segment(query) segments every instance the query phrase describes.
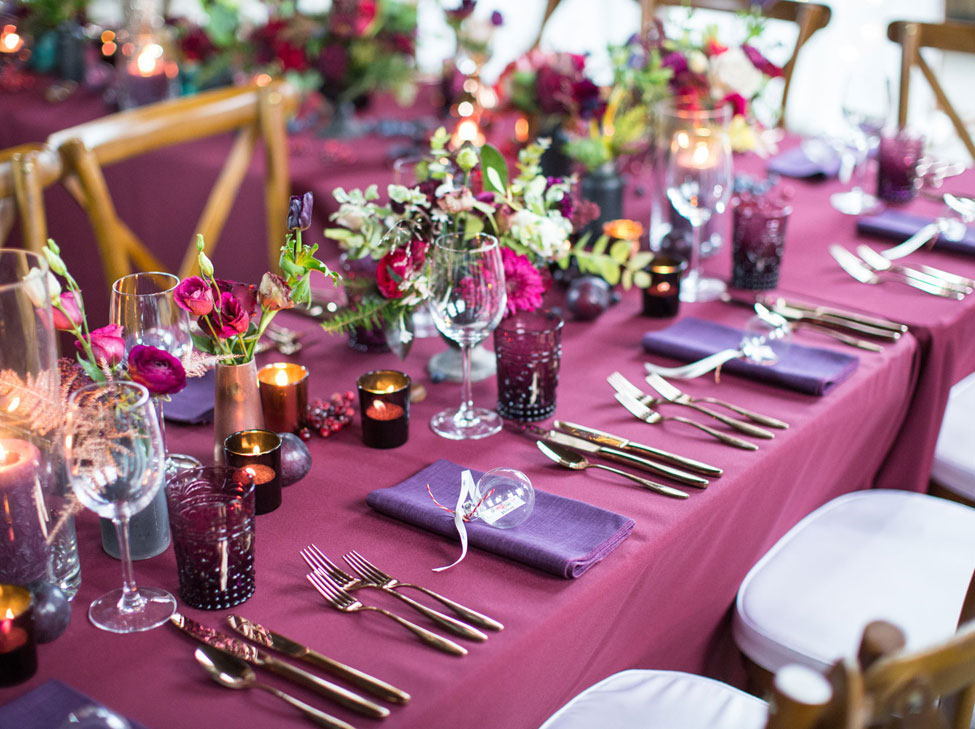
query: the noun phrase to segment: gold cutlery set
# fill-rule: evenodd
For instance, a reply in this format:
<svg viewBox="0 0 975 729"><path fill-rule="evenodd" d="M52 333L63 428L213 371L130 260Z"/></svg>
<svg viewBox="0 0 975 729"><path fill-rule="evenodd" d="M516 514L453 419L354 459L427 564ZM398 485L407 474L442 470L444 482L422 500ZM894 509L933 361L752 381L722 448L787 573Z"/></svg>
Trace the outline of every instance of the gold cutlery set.
<svg viewBox="0 0 975 729"><path fill-rule="evenodd" d="M391 713L387 707L272 654L279 653L314 667L386 702L401 705L411 700L408 693L378 678L342 663L239 615L229 615L226 620L229 627L247 640L237 638L177 613L170 620L172 625L202 644L194 653L195 659L217 683L232 689L257 688L271 693L294 707L315 724L332 729L355 729L352 725L258 680L253 667L259 667L367 717L381 720ZM330 605L343 612L376 611L404 626L427 644L452 655L466 655L467 649L387 610L363 603L349 593L369 587L393 595L454 635L476 641L486 641L487 635L473 625L492 630L502 630L502 623L421 586L399 581L375 567L357 552L349 552L344 557L356 574L346 573L313 545L301 550L301 555L312 571L306 577ZM412 599L396 588L414 589L438 601L468 623L442 613Z"/></svg>

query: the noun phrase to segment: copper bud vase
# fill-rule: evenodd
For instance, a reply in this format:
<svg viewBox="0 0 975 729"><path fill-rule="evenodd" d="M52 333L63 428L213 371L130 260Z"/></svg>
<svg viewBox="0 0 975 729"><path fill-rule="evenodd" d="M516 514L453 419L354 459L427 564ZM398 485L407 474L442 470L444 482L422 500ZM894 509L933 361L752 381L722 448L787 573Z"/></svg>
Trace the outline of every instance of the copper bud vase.
<svg viewBox="0 0 975 729"><path fill-rule="evenodd" d="M238 431L250 429L264 429L264 423L260 397L256 363L252 360L246 363L236 365L217 363L216 368L214 419L214 463L220 465L225 463L223 443L227 436Z"/></svg>

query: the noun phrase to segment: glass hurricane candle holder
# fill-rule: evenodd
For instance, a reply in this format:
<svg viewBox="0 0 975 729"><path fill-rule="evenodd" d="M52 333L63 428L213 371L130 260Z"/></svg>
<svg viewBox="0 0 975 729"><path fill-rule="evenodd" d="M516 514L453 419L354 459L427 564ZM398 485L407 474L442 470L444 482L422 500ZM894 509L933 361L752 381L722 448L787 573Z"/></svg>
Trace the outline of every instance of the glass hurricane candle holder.
<svg viewBox="0 0 975 729"><path fill-rule="evenodd" d="M357 385L360 405L363 443L371 448L394 448L406 443L409 436L409 404L411 380L406 374L391 370L382 370L366 373L358 378Z"/></svg>
<svg viewBox="0 0 975 729"><path fill-rule="evenodd" d="M257 514L265 514L273 511L281 505L281 437L275 433L267 430L245 430L229 435L224 442L225 457L227 465L247 472L255 485L255 508Z"/></svg>
<svg viewBox="0 0 975 729"><path fill-rule="evenodd" d="M292 363L279 362L266 365L259 370L258 377L261 401L265 424L265 429L279 433L286 432L297 433L305 424L305 414L307 410L308 392L308 370L303 366Z"/></svg>
<svg viewBox="0 0 975 729"><path fill-rule="evenodd" d="M37 668L36 645L34 630L33 604L30 591L23 587L11 585L0 584L0 686L12 686L27 680L35 674Z"/></svg>
<svg viewBox="0 0 975 729"><path fill-rule="evenodd" d="M119 80L119 106L123 109L129 109L177 97L179 90L179 69L176 59L172 34L166 27L144 29L129 35L121 45L121 59L118 66Z"/></svg>
<svg viewBox="0 0 975 729"><path fill-rule="evenodd" d="M659 318L675 317L678 313L680 302L680 283L682 274L687 264L685 260L670 256L657 254L645 270L649 277L649 284L642 292L642 312L644 316Z"/></svg>

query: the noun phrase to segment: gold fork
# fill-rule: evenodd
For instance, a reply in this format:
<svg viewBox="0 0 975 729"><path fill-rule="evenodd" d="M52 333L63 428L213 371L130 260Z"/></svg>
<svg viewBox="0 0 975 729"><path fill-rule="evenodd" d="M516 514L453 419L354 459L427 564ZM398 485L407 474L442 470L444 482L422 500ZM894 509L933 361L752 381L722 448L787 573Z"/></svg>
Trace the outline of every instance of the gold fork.
<svg viewBox="0 0 975 729"><path fill-rule="evenodd" d="M744 450L758 450L758 446L748 441L721 432L693 420L677 416L664 416L648 407L625 393L617 392L613 394L617 401L635 417L650 424L658 424L670 420L695 427L725 443Z"/></svg>
<svg viewBox="0 0 975 729"><path fill-rule="evenodd" d="M470 623L492 630L502 630L504 626L499 622L489 617L462 605L420 585L397 580L378 568L353 549L342 557L365 579L380 585L392 591L397 587L407 587L419 590L442 604Z"/></svg>
<svg viewBox="0 0 975 729"><path fill-rule="evenodd" d="M393 595L450 632L462 637L478 641L485 641L488 635L453 618L428 607L403 594L398 593L393 590L349 574L336 565L314 544L299 551L301 556L311 569L325 572L343 589L349 592L363 588L374 588Z"/></svg>
<svg viewBox="0 0 975 729"><path fill-rule="evenodd" d="M386 609L364 604L343 589L325 572L317 570L305 576L308 580L329 604L341 611L351 613L363 611L372 611L380 613L388 617L414 633L422 641L444 652L454 655L462 656L468 653L467 649L450 640L413 623Z"/></svg>

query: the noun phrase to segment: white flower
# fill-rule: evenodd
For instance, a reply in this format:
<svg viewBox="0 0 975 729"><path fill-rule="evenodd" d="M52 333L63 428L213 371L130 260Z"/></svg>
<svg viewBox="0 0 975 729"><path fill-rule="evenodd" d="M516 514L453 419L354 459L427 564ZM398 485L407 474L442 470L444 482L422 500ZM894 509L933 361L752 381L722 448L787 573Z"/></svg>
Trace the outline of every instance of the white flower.
<svg viewBox="0 0 975 729"><path fill-rule="evenodd" d="M728 93L737 93L746 99L751 99L760 91L763 80L763 75L752 63L742 49L738 47L734 47L712 58L709 73L709 77L716 96L723 96Z"/></svg>
<svg viewBox="0 0 975 729"><path fill-rule="evenodd" d="M334 218L335 222L339 225L353 232L357 232L361 231L366 217L362 209L352 204L343 204Z"/></svg>
<svg viewBox="0 0 975 729"><path fill-rule="evenodd" d="M698 74L702 74L706 72L708 68L708 63L707 56L699 50L691 50L687 56L687 61L688 69L693 73Z"/></svg>
<svg viewBox="0 0 975 729"><path fill-rule="evenodd" d="M57 279L49 270L46 275L46 287L45 283L45 275L38 267L32 267L23 279L27 296L35 307L42 308L49 302L56 302L60 299L61 288Z"/></svg>
<svg viewBox="0 0 975 729"><path fill-rule="evenodd" d="M208 22L209 16L199 0L170 0L167 10L167 16L175 18L183 18L193 24L201 26L205 26Z"/></svg>
<svg viewBox="0 0 975 729"><path fill-rule="evenodd" d="M520 210L512 217L510 223L510 233L518 242L538 255L548 260L556 259L568 252L569 244L569 236L572 230L571 223L556 212L547 217L538 215L528 210Z"/></svg>

